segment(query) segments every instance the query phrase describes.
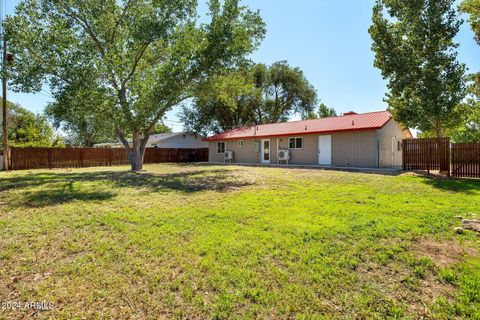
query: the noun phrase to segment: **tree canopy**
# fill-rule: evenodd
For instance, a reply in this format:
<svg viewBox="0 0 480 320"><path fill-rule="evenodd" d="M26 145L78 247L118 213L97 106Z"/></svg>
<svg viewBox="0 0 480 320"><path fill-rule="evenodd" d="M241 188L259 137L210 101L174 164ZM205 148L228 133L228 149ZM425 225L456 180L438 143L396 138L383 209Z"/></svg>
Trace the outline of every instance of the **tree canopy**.
<svg viewBox="0 0 480 320"><path fill-rule="evenodd" d="M474 33L476 41L480 45L480 0L465 0L461 3L460 8L461 10L470 15L468 20ZM480 97L480 72L476 74L477 91L478 90Z"/></svg>
<svg viewBox="0 0 480 320"><path fill-rule="evenodd" d="M49 123L46 117L41 115L35 114L17 104L11 102L7 102L8 110L8 114L9 125L8 130L9 146L16 147L64 147L64 142L62 137L56 134ZM0 132L0 150L2 141L2 132ZM1 113L0 115L0 123L3 121Z"/></svg>
<svg viewBox="0 0 480 320"><path fill-rule="evenodd" d="M465 0L460 4L460 9L464 12L469 14L469 20L468 20L475 35L475 39L480 46L480 1L478 0Z"/></svg>
<svg viewBox="0 0 480 320"><path fill-rule="evenodd" d="M192 96L196 86L218 70L240 63L246 55L252 52L264 37L265 26L258 13L240 5L238 0L209 0L207 19L199 20L196 0L109 0L105 1L89 0L24 0L16 7L16 15L7 19L5 24L11 52L16 56L16 62L10 70L10 83L17 91L38 92L46 82L62 107L70 106L70 101L78 101L75 91L87 87L89 92L96 92L98 103L93 109L109 118L114 127L117 136L124 145L133 170L142 170L144 151L148 138L167 111ZM127 137L131 137L133 148L129 148Z"/></svg>
<svg viewBox="0 0 480 320"><path fill-rule="evenodd" d="M53 122L54 126L63 130L67 136L67 143L72 146L92 147L96 143L112 142L115 138L115 129L114 124L109 116L109 111L111 106L106 105L110 100L104 98L103 94L94 87L87 87L83 85L71 87L67 86L64 89L57 97L56 101L47 105L45 113Z"/></svg>
<svg viewBox="0 0 480 320"><path fill-rule="evenodd" d="M475 82L475 75L469 75L469 84L467 88L467 97L458 107L461 114L461 120L455 128L451 129L446 133L452 138L452 142L476 142L480 141L480 93Z"/></svg>
<svg viewBox="0 0 480 320"><path fill-rule="evenodd" d="M320 104L317 111L316 112L314 111L310 112L307 117L309 119L325 118L332 117L336 117L337 115L337 113L335 109L333 108L329 108L326 104L322 103L320 103Z"/></svg>
<svg viewBox="0 0 480 320"><path fill-rule="evenodd" d="M242 126L287 121L291 115L297 114L304 118L313 111L317 99L315 90L305 77L300 69L289 66L286 61L280 61L269 66L262 64L249 65L234 69L212 78L201 87L198 91L193 101L192 106L184 108L181 118L188 129L204 133L213 132L219 132Z"/></svg>
<svg viewBox="0 0 480 320"><path fill-rule="evenodd" d="M461 116L457 107L464 97L465 93L465 82L464 78L465 66L457 61L457 45L454 40L462 22L453 6L455 0L377 0L373 10L373 22L369 30L373 43L372 48L375 53L375 66L380 69L383 77L388 80L388 92L385 98L390 110L396 119L409 127L416 128L424 132L434 132L436 136L444 135L445 129L455 126Z"/></svg>

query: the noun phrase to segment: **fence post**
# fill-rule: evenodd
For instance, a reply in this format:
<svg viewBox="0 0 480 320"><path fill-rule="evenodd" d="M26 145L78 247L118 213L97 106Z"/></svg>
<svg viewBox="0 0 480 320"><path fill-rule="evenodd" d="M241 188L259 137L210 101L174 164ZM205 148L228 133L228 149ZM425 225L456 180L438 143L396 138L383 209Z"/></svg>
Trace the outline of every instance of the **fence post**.
<svg viewBox="0 0 480 320"><path fill-rule="evenodd" d="M451 154L450 156L451 150L451 143L450 138L447 138L446 143L447 152L447 156L446 163L448 168L447 172L447 176L450 177L451 173Z"/></svg>
<svg viewBox="0 0 480 320"><path fill-rule="evenodd" d="M427 174L430 175L431 159L431 148L432 144L431 141L427 141L428 148L427 161ZM438 144L438 139L437 142Z"/></svg>
<svg viewBox="0 0 480 320"><path fill-rule="evenodd" d="M51 161L51 149L48 149L47 152L47 156L48 168L50 169L52 168Z"/></svg>
<svg viewBox="0 0 480 320"><path fill-rule="evenodd" d="M83 148L80 148L80 166L83 167L84 167L84 152Z"/></svg>

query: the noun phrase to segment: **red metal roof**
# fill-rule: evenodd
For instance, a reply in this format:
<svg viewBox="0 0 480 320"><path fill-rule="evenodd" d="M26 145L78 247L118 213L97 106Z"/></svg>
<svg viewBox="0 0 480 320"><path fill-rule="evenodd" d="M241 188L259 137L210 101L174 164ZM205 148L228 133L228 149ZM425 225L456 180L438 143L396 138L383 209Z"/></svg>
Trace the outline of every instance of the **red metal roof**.
<svg viewBox="0 0 480 320"><path fill-rule="evenodd" d="M386 111L375 112L360 114L350 114L342 116L299 121L269 124L232 129L223 133L212 136L205 139L207 141L213 141L248 138L260 138L276 136L298 135L340 132L362 130L373 130L382 128L392 117L390 113Z"/></svg>

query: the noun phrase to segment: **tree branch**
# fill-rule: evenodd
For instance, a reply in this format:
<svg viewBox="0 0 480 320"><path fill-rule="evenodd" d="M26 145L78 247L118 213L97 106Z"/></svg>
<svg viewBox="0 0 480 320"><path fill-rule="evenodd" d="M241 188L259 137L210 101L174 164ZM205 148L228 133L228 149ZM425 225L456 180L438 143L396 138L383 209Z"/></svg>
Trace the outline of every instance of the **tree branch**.
<svg viewBox="0 0 480 320"><path fill-rule="evenodd" d="M112 32L110 39L110 42L113 43L116 35L116 33L121 22L127 13L130 6L133 1L132 0L128 0L125 4L124 8L120 16L117 20L113 29Z"/></svg>
<svg viewBox="0 0 480 320"><path fill-rule="evenodd" d="M90 37L95 44L100 54L105 61L106 59L106 51L90 25L87 20L81 17L80 12L77 14L71 10L69 6L64 1L60 1L64 10L66 15L77 22ZM116 90L120 89L118 85L114 71L109 68L107 69L110 74L112 84Z"/></svg>
<svg viewBox="0 0 480 320"><path fill-rule="evenodd" d="M122 82L121 87L125 87L125 86L129 80L131 80L134 75L138 65L140 61L143 56L149 45L149 43L145 43L147 44L143 44L140 49L137 53L135 57L133 65L131 69L131 70L127 76Z"/></svg>

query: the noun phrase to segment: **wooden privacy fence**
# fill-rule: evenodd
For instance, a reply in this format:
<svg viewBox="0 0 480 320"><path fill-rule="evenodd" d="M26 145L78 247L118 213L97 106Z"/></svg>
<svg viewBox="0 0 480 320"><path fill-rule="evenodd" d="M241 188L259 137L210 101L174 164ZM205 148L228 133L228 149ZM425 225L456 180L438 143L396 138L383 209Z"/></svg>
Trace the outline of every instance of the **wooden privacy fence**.
<svg viewBox="0 0 480 320"><path fill-rule="evenodd" d="M442 172L450 173L450 138L425 138L423 139L404 139L402 147L403 165L403 170L426 170L428 173L431 170L436 170Z"/></svg>
<svg viewBox="0 0 480 320"><path fill-rule="evenodd" d="M433 138L429 139L407 139L403 140L403 166L404 170L425 170L428 172L435 170L446 173L455 177L480 178L480 143L450 143L450 138Z"/></svg>
<svg viewBox="0 0 480 320"><path fill-rule="evenodd" d="M480 143L457 143L452 145L451 151L452 155L451 161L452 167L452 175L456 177L480 178Z"/></svg>
<svg viewBox="0 0 480 320"><path fill-rule="evenodd" d="M52 168L83 167L103 166L124 165L129 163L126 154L125 149L121 148L11 148L10 169L15 170L29 169ZM177 149L171 148L167 149L161 148L148 148L145 150L144 163L187 162L204 162L208 161L208 148L194 149Z"/></svg>

